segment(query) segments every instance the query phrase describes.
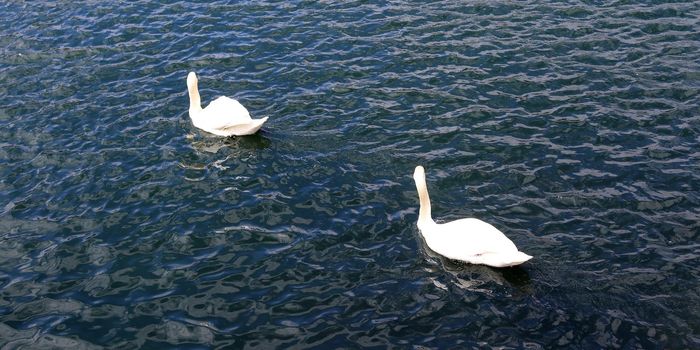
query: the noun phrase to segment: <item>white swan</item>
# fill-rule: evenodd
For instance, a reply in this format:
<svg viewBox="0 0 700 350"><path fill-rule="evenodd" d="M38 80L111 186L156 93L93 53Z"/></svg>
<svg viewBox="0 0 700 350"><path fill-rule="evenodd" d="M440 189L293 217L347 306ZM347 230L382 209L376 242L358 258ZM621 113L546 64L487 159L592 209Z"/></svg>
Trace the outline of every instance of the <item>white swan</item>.
<svg viewBox="0 0 700 350"><path fill-rule="evenodd" d="M198 88L198 80L195 72L190 72L187 77L187 84L190 102L189 113L191 119L194 126L210 133L221 136L234 136L251 135L258 131L267 120L268 116L261 119L252 119L247 109L236 100L222 96L213 101L204 109L201 108L201 100Z"/></svg>
<svg viewBox="0 0 700 350"><path fill-rule="evenodd" d="M419 196L420 208L417 225L429 248L439 254L451 259L459 260L474 264L481 264L496 267L503 267L519 265L533 257L519 251L512 241L506 237L503 233L490 224L475 218L466 218L442 224L435 223L431 216L431 206L426 184L425 169L421 166L416 166L414 174L414 178Z"/></svg>

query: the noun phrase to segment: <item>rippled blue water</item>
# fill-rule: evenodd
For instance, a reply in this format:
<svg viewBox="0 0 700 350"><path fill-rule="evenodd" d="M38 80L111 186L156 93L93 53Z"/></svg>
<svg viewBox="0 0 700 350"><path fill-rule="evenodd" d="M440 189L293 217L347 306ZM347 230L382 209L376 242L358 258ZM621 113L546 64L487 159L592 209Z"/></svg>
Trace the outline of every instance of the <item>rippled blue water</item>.
<svg viewBox="0 0 700 350"><path fill-rule="evenodd" d="M0 3L0 345L5 349L34 348L303 348L373 347L678 348L700 348L700 210L700 5L696 2L423 2L169 2L143 1L27 2L10 0ZM497 226L534 259L519 268L495 269L445 260L428 251L416 230L417 198L411 174L417 164L426 166L435 217L445 220L474 215ZM262 133L249 137L222 139L197 130L189 123L185 78L189 70L198 72L204 103L222 94L240 99L255 118L270 117Z"/></svg>

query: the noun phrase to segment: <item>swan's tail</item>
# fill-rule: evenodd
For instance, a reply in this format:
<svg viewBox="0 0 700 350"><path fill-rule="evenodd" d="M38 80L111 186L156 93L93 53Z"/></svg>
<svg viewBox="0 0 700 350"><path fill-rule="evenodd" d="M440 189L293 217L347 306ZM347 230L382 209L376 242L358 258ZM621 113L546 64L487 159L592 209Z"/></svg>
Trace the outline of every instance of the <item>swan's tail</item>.
<svg viewBox="0 0 700 350"><path fill-rule="evenodd" d="M245 124L240 124L229 126L224 129L228 136L236 136L251 135L257 132L268 119L270 117L265 117L260 119L253 119L249 122Z"/></svg>
<svg viewBox="0 0 700 350"><path fill-rule="evenodd" d="M495 267L507 267L519 265L531 259L533 257L520 251L515 252L499 253L493 253L485 254L481 255L479 263Z"/></svg>
<svg viewBox="0 0 700 350"><path fill-rule="evenodd" d="M508 259L503 262L507 263L503 267L510 266L514 266L519 265L533 258L529 255L519 251L518 252L510 255Z"/></svg>

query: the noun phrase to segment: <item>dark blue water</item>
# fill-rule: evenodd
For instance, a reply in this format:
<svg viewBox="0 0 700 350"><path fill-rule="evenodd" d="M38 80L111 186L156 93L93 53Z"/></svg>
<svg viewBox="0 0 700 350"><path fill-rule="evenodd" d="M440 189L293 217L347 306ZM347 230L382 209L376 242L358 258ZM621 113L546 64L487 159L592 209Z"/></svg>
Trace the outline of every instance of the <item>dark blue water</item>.
<svg viewBox="0 0 700 350"><path fill-rule="evenodd" d="M10 0L0 3L0 345L5 349L40 348L190 349L213 348L470 348L477 347L556 348L700 348L700 5L696 2L515 2L511 3L399 2L27 2ZM415 226L418 200L411 174L418 163L426 166L435 217L444 221L473 215L498 227L534 259L519 268L497 269L444 260L426 249ZM223 94L239 99L255 118L271 117L259 135L226 139L209 135L190 125L185 80L188 71L197 71L204 104Z"/></svg>

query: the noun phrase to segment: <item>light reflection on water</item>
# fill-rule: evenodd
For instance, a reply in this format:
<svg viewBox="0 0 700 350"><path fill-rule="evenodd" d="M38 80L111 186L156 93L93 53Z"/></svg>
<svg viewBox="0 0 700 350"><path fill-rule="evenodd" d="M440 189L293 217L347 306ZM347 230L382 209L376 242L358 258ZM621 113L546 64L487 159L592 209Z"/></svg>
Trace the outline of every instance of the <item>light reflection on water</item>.
<svg viewBox="0 0 700 350"><path fill-rule="evenodd" d="M698 158L698 6L694 2L633 4L511 3L496 4L412 3L204 3L135 1L127 3L0 3L0 22L0 260L0 345L10 348L317 347L587 347L695 348L698 344ZM449 261L429 251L416 230L417 198L411 175L417 163L427 168L435 216L444 221L473 215L497 226L534 259L519 268L495 269ZM205 82L202 96L227 95L241 100L255 118L270 116L262 133L250 137L222 139L196 130L188 119L185 76L195 70Z"/></svg>

